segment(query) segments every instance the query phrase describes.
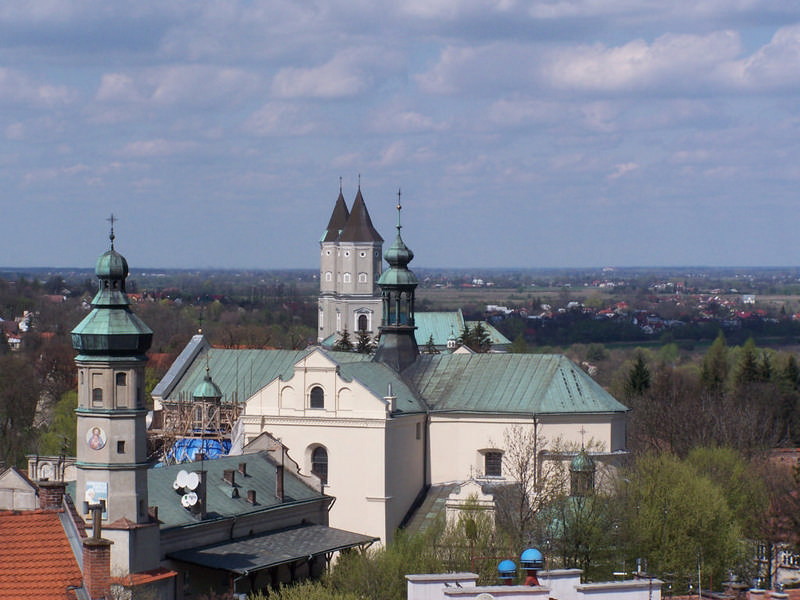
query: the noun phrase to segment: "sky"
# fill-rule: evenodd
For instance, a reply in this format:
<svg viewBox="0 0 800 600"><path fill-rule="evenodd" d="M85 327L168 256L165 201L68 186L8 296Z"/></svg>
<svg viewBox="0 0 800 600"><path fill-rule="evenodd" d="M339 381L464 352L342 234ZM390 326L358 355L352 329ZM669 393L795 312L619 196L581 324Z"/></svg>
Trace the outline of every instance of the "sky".
<svg viewBox="0 0 800 600"><path fill-rule="evenodd" d="M134 268L314 268L319 266L319 242L340 188L351 205L359 183L374 224L389 245L395 236L397 194L401 190L403 237L422 267L781 266L800 265L800 3L793 0L134 0L42 0L0 3L0 266L89 267L108 246L109 214L115 214L116 247Z"/></svg>

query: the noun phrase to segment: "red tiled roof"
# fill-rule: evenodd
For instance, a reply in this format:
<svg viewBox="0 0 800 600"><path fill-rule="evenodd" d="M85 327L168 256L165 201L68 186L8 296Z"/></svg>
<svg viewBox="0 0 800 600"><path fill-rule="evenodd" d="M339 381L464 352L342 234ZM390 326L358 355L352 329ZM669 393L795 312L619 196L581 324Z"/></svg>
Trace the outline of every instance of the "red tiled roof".
<svg viewBox="0 0 800 600"><path fill-rule="evenodd" d="M0 511L0 598L23 598L30 599L75 598L74 592L68 592L68 586L82 586L82 575L56 511Z"/></svg>

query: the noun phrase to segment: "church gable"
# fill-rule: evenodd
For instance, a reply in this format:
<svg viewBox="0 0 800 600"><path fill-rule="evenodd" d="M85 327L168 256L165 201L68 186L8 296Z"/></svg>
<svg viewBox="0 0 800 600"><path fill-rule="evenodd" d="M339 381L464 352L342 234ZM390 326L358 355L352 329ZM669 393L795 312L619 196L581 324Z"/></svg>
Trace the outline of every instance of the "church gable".
<svg viewBox="0 0 800 600"><path fill-rule="evenodd" d="M328 353L320 349L316 349L295 362L293 371L276 378L254 394L247 402L246 413L277 416L302 416L308 418L327 418L334 417L357 418L385 418L389 404L379 392L350 375L350 365L338 362L334 357L341 355L355 360L355 364L368 364L364 357L348 353Z"/></svg>

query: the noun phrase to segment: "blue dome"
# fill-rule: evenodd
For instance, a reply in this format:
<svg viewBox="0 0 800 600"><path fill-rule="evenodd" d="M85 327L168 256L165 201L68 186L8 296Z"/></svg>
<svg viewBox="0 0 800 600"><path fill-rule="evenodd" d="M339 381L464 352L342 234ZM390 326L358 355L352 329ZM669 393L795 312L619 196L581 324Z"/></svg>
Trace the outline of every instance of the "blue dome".
<svg viewBox="0 0 800 600"><path fill-rule="evenodd" d="M542 568L544 563L542 554L538 549L529 548L522 552L520 559L522 567L528 569L535 569Z"/></svg>
<svg viewBox="0 0 800 600"><path fill-rule="evenodd" d="M498 568L499 575L501 579L509 579L513 578L516 574L516 564L512 560L506 559L499 563Z"/></svg>

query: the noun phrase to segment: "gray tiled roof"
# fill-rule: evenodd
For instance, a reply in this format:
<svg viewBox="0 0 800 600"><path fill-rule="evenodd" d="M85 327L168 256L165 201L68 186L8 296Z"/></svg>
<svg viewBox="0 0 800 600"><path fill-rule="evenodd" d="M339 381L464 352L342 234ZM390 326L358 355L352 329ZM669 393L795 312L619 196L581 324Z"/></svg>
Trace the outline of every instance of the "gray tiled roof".
<svg viewBox="0 0 800 600"><path fill-rule="evenodd" d="M323 242L334 242L338 240L341 233L346 226L349 214L341 189L327 227L320 241Z"/></svg>
<svg viewBox="0 0 800 600"><path fill-rule="evenodd" d="M228 571L244 575L263 569L357 546L368 545L379 539L377 538L319 525L308 524L205 547L184 550L168 554L169 558L206 567Z"/></svg>
<svg viewBox="0 0 800 600"><path fill-rule="evenodd" d="M349 242L383 242L383 239L374 227L372 223L359 187L359 189L351 211L344 229L341 234L340 241Z"/></svg>

